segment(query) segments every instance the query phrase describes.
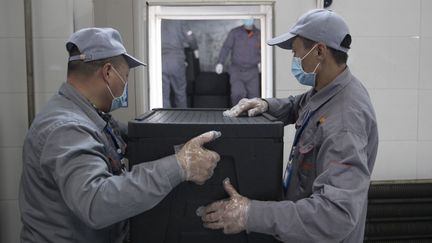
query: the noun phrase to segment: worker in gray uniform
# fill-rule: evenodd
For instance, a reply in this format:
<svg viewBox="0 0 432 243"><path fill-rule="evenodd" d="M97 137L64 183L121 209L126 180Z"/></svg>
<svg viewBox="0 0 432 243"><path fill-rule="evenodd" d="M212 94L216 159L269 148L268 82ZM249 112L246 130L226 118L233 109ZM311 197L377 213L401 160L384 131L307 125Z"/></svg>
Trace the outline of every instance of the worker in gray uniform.
<svg viewBox="0 0 432 243"><path fill-rule="evenodd" d="M248 98L261 97L260 86L261 49L261 33L259 29L254 26L254 19L243 19L243 25L235 28L230 31L220 51L215 70L216 74L221 74L223 71L223 66L229 54L231 53L231 64L229 68L231 92L231 105L235 105L243 98Z"/></svg>
<svg viewBox="0 0 432 243"><path fill-rule="evenodd" d="M217 153L204 149L201 145L218 137L220 133L212 131L203 134L187 142L172 155L149 162L135 165L130 171L127 167L126 151L127 127L113 119L109 112L127 105L127 80L130 69L145 64L126 53L119 32L111 28L86 28L78 31L71 35L66 45L69 55L67 80L41 110L32 122L25 139L23 149L23 166L20 186L19 203L22 223L21 242L84 243L122 243L128 232L128 218L150 209L160 202L173 188L183 181L191 181L201 185L211 176L219 158Z"/></svg>
<svg viewBox="0 0 432 243"><path fill-rule="evenodd" d="M205 227L213 229L221 229L228 234L244 231L269 234L284 242L309 243L315 242L324 243L358 243L363 242L367 209L368 190L378 148L378 137L377 124L374 109L367 91L360 81L352 74L346 63L351 41L348 27L344 20L334 12L323 9L309 11L303 15L288 32L266 42L293 51L292 73L300 83L313 87L308 91L299 95L281 99L245 99L224 114L228 116L236 116L245 112L251 117L267 111L286 124L295 124L296 132L285 174L282 179L285 192L286 200L278 202L258 201L241 196L226 179L224 186L230 197L228 200L218 201L201 210Z"/></svg>
<svg viewBox="0 0 432 243"><path fill-rule="evenodd" d="M186 90L187 86L186 77L186 57L183 49L187 46L194 50L195 58L199 58L199 54L197 42L194 33L190 30L185 22L180 20L162 20L161 27L162 62L163 100L163 107L168 108L172 107L183 108L187 107L187 97Z"/></svg>

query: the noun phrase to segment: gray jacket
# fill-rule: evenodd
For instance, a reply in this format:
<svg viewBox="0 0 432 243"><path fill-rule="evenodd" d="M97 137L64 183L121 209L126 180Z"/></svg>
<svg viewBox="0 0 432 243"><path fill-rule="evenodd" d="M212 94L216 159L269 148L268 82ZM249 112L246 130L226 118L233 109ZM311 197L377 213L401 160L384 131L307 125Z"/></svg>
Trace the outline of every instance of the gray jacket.
<svg viewBox="0 0 432 243"><path fill-rule="evenodd" d="M225 40L219 55L217 62L223 64L231 51L231 65L235 67L242 68L256 68L257 64L261 62L261 31L254 26L252 30L248 34L248 32L242 25L231 30Z"/></svg>
<svg viewBox="0 0 432 243"><path fill-rule="evenodd" d="M161 46L163 55L178 56L185 58L184 50L185 46L189 46L191 49L196 50L198 49L197 41L193 32L188 26L186 22L179 20L165 20L167 19L161 21Z"/></svg>
<svg viewBox="0 0 432 243"><path fill-rule="evenodd" d="M314 112L306 126L293 155L293 172L286 196L287 201L275 202L252 201L247 223L247 230L270 234L285 242L332 243L339 242L350 243L363 242L364 229L366 217L368 189L378 147L378 134L375 114L367 91L361 83L351 73L348 67L334 81L320 91L315 93L313 89L301 95L284 99L267 99L269 106L269 112L280 119L286 124L296 123L297 129L301 127L308 112Z"/></svg>
<svg viewBox="0 0 432 243"><path fill-rule="evenodd" d="M21 242L38 242L69 243L88 242L97 243L122 242L127 232L127 219L153 207L177 185L183 180L180 168L174 156L169 156L153 162L139 164L130 171L116 172L115 163L111 160L117 160L117 153L110 135L106 131L107 123L90 103L70 85L66 83L60 88L59 93L53 96L34 120L26 136L23 149L23 169L20 187L19 204L23 226L21 234ZM118 143L125 144L119 134L125 135L126 129L121 130L117 123L112 118L109 124Z"/></svg>

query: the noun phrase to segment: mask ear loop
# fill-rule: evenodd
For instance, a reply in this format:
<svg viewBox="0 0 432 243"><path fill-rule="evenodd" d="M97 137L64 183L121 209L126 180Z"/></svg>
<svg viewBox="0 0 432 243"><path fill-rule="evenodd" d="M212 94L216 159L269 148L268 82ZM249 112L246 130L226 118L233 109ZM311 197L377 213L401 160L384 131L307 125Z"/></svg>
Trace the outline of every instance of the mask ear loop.
<svg viewBox="0 0 432 243"><path fill-rule="evenodd" d="M112 68L116 74L120 79L124 85L123 89L126 85L126 83L120 75L114 66L112 66ZM108 84L107 83L107 87L110 93L114 99L116 98L113 94Z"/></svg>
<svg viewBox="0 0 432 243"><path fill-rule="evenodd" d="M116 98L113 94L108 84L107 83L107 87L109 91L113 98L114 100Z"/></svg>
<svg viewBox="0 0 432 243"><path fill-rule="evenodd" d="M126 85L126 83L116 69L116 67L115 69L113 65L112 67L118 77L120 78L124 85Z"/></svg>
<svg viewBox="0 0 432 243"><path fill-rule="evenodd" d="M303 61L303 59L307 57L315 48L316 46L317 48L318 44L317 42L311 49L308 53L305 54L303 58L299 59L302 61ZM319 66L320 65L320 61L316 66L312 72L312 73L316 73L315 72Z"/></svg>
<svg viewBox="0 0 432 243"><path fill-rule="evenodd" d="M313 73L316 73L317 68L320 66L321 62L319 62L316 66L314 70L313 69ZM316 44L315 44L314 48L317 47L319 43L318 43ZM312 47L312 49L313 49L313 48ZM311 51L312 51L312 50L311 49Z"/></svg>
<svg viewBox="0 0 432 243"><path fill-rule="evenodd" d="M320 61L316 66L314 70L313 71L314 74L315 72L319 66L320 65Z"/></svg>
<svg viewBox="0 0 432 243"><path fill-rule="evenodd" d="M315 48L318 44L319 43L315 44L309 52L304 55L301 59L302 60L308 56Z"/></svg>

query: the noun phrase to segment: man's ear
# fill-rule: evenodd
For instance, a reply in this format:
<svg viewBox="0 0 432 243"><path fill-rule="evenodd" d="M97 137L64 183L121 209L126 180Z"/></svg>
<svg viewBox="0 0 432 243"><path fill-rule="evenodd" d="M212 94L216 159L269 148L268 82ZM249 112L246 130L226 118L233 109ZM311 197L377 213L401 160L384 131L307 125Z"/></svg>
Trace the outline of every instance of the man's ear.
<svg viewBox="0 0 432 243"><path fill-rule="evenodd" d="M112 76L111 70L112 68L112 64L110 63L106 63L101 67L100 71L102 76L104 80L104 81L108 83L112 79L111 75Z"/></svg>
<svg viewBox="0 0 432 243"><path fill-rule="evenodd" d="M326 45L325 44L320 42L321 43L318 43L316 50L317 48L317 57L321 60L322 60L326 57L327 53L327 51L329 51Z"/></svg>

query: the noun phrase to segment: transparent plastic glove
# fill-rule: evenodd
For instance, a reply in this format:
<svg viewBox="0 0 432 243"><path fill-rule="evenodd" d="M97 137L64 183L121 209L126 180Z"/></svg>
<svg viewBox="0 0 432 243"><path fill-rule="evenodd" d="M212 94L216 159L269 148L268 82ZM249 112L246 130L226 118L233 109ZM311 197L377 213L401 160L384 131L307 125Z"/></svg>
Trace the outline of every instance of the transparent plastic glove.
<svg viewBox="0 0 432 243"><path fill-rule="evenodd" d="M182 147L179 151L176 151L176 156L177 160L185 173L185 180L194 182L200 185L204 184L206 180L210 178L213 174L213 171L217 164L220 159L219 154L213 151L205 149L202 145L208 142L212 141L221 136L221 133L216 131L210 131L193 138L186 143Z"/></svg>
<svg viewBox="0 0 432 243"><path fill-rule="evenodd" d="M215 72L218 74L221 74L223 71L223 65L219 63L218 63L215 68Z"/></svg>
<svg viewBox="0 0 432 243"><path fill-rule="evenodd" d="M235 234L245 230L247 219L250 203L249 199L240 195L234 188L231 184L228 178L224 180L223 184L225 191L229 194L230 198L225 200L218 201L213 203L201 210L202 216L201 218L204 224L204 227L211 229L223 229L224 234Z"/></svg>
<svg viewBox="0 0 432 243"><path fill-rule="evenodd" d="M194 55L196 59L199 59L199 50L197 49L198 50L194 50Z"/></svg>
<svg viewBox="0 0 432 243"><path fill-rule="evenodd" d="M248 98L244 98L239 101L239 103L230 109L223 112L223 115L229 117L236 117L244 113L245 112L247 112L248 116L250 117L258 115L263 113L267 111L268 109L268 104L265 100L258 98L246 99Z"/></svg>

